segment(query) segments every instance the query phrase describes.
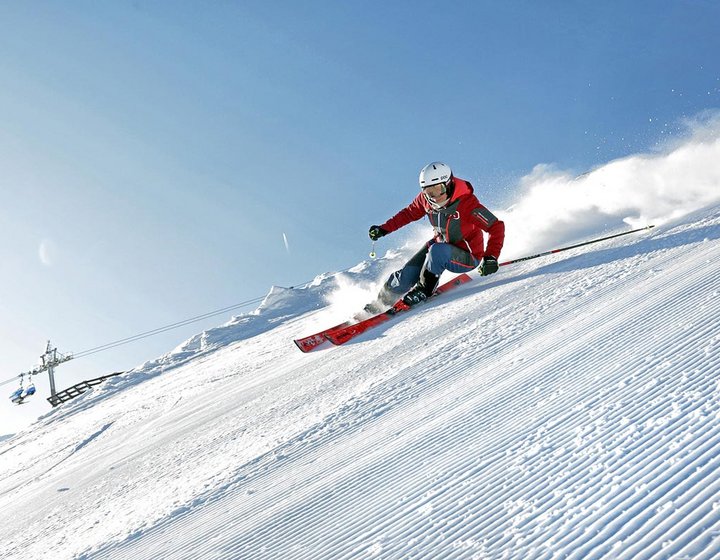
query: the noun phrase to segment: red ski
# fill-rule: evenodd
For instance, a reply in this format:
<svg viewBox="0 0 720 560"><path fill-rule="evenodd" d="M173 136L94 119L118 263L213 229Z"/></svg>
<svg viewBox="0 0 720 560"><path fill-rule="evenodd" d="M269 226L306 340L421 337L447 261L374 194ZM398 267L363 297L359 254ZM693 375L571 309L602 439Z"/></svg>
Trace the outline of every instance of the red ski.
<svg viewBox="0 0 720 560"><path fill-rule="evenodd" d="M302 352L307 353L318 348L328 341L336 345L342 344L373 327L385 322L398 313L411 309L400 300L386 311L359 322L355 323L348 321L303 338L292 340ZM438 287L432 297L445 292L472 279L468 274L461 274Z"/></svg>
<svg viewBox="0 0 720 560"><path fill-rule="evenodd" d="M401 300L398 300L391 308L382 313L375 315L357 323L342 325L327 330L322 335L333 344L337 345L341 345L362 334L370 329L390 320L397 314L412 309ZM432 297L446 292L460 285L472 280L473 278L467 274L462 274L438 286Z"/></svg>

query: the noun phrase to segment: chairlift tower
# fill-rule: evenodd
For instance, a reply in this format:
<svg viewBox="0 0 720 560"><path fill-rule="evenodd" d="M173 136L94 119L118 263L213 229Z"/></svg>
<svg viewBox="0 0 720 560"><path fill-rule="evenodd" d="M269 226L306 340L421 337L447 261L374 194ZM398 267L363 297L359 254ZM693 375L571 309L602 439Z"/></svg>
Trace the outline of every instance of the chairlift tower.
<svg viewBox="0 0 720 560"><path fill-rule="evenodd" d="M51 396L48 399L53 407L59 405L61 401L57 397L57 393L55 385L54 372L54 368L60 364L73 359L73 354L64 355L58 352L56 348L52 348L51 342L48 340L45 353L41 356L42 364L37 367L28 374L31 376L47 371L49 376Z"/></svg>

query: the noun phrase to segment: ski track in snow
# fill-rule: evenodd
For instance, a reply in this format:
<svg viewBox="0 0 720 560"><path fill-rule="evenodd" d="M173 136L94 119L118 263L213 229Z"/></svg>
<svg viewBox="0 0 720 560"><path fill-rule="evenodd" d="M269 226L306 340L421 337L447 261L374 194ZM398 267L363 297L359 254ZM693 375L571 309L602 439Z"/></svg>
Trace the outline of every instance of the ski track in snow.
<svg viewBox="0 0 720 560"><path fill-rule="evenodd" d="M4 513L0 539L1 558L149 559L164 558L281 559L501 559L710 559L720 557L720 286L716 265L720 256L720 206L652 232L513 266L418 308L402 320L394 320L344 346L301 355L290 339L310 332L324 312L284 318L259 338L247 338L189 360L184 354L177 367L89 394L49 415L19 437L0 443L0 508Z"/></svg>

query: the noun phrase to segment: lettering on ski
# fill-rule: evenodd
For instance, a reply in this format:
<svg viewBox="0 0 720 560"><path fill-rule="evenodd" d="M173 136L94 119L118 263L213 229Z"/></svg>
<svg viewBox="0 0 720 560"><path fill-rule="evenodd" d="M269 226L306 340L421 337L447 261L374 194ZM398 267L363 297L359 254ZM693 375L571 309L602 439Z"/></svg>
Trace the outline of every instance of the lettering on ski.
<svg viewBox="0 0 720 560"><path fill-rule="evenodd" d="M302 352L306 353L311 351L317 348L328 340L324 336L324 332L320 332L303 338L297 339L292 340Z"/></svg>
<svg viewBox="0 0 720 560"><path fill-rule="evenodd" d="M332 343L336 345L341 345L371 329L391 319L397 314L412 309L399 299L391 308L384 312L359 322L330 329L324 332L324 337ZM438 287L432 297L435 297L471 280L473 278L467 274L463 274L454 278Z"/></svg>
<svg viewBox="0 0 720 560"><path fill-rule="evenodd" d="M325 337L325 333L331 330L339 329L351 323L346 321L335 326L306 337L292 340L302 352L307 353L316 349L329 340Z"/></svg>

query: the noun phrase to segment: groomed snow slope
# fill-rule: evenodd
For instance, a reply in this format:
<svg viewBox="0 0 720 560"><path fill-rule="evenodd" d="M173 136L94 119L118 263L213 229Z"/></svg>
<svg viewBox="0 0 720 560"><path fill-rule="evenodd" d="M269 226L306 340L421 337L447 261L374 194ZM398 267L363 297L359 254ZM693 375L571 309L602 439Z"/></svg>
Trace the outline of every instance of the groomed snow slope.
<svg viewBox="0 0 720 560"><path fill-rule="evenodd" d="M356 559L360 558L491 559L712 559L720 556L720 206L714 206L648 232L512 266L428 304L344 347L302 355L290 341L336 319L331 309L316 309L335 281L324 277L306 289L271 294L262 311L200 336L170 355L52 411L29 430L0 445L0 557L4 559Z"/></svg>

